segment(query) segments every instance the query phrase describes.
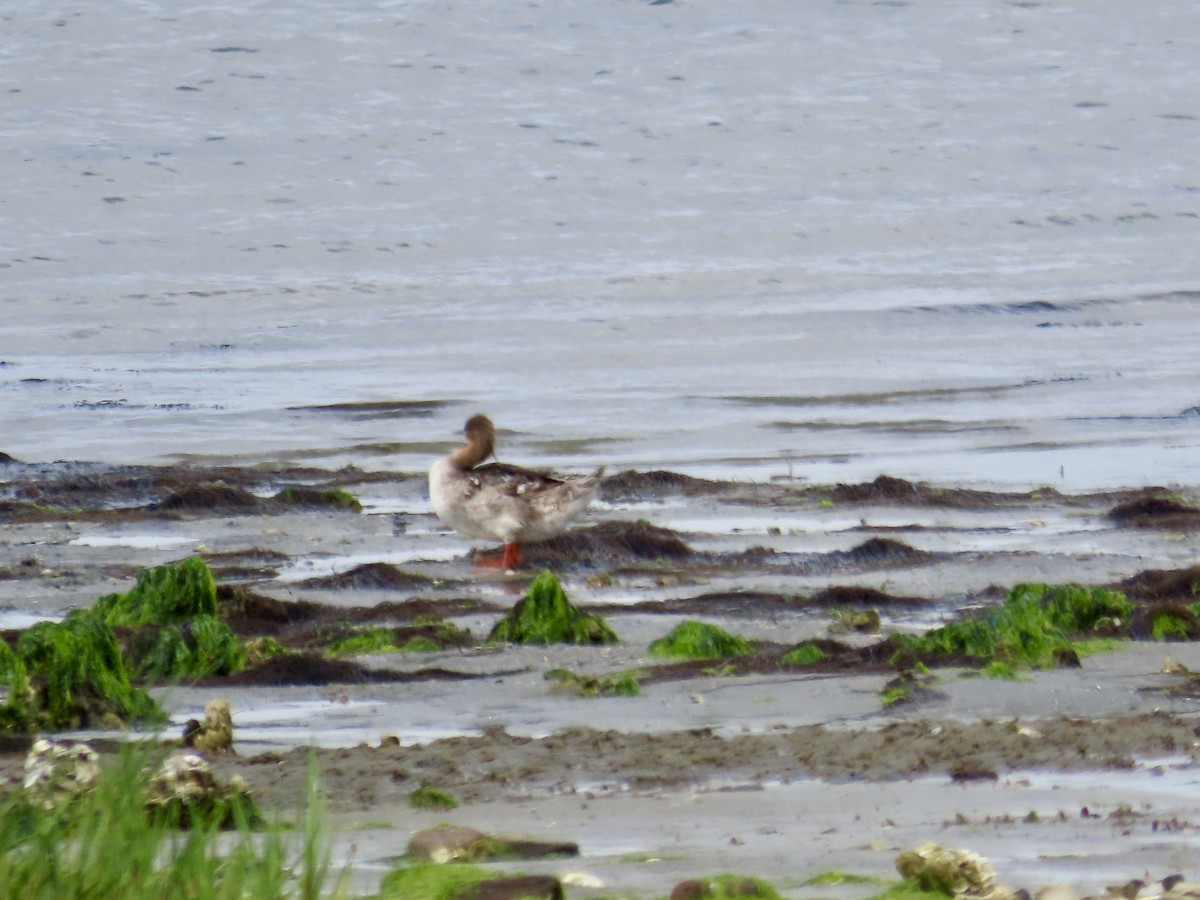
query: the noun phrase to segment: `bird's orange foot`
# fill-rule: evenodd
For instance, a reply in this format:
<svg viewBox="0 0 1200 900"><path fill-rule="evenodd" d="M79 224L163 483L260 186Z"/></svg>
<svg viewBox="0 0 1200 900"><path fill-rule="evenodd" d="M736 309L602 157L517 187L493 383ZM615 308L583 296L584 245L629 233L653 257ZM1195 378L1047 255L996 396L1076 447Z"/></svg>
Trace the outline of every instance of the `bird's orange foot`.
<svg viewBox="0 0 1200 900"><path fill-rule="evenodd" d="M502 562L504 569L514 569L520 566L522 562L522 557L520 543L505 543Z"/></svg>
<svg viewBox="0 0 1200 900"><path fill-rule="evenodd" d="M517 568L521 565L522 559L519 543L506 543L502 554L494 555L488 555L478 554L474 557L472 569L479 571L505 571Z"/></svg>

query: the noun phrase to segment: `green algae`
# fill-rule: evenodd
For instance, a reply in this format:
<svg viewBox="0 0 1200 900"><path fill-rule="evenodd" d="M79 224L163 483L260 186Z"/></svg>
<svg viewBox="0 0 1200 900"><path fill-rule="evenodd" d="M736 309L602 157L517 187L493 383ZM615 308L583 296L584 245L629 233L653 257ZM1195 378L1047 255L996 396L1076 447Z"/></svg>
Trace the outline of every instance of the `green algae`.
<svg viewBox="0 0 1200 900"><path fill-rule="evenodd" d="M911 879L895 883L885 891L871 896L868 900L943 900L950 895L943 891L932 887L925 887L915 879Z"/></svg>
<svg viewBox="0 0 1200 900"><path fill-rule="evenodd" d="M555 682L558 689L572 693L582 697L615 696L640 697L641 691L636 672L623 672L600 676L584 676L562 668L556 668L547 671L544 676L546 680Z"/></svg>
<svg viewBox="0 0 1200 900"><path fill-rule="evenodd" d="M441 649L441 645L435 640L431 638L418 635L411 638L398 648L398 652L406 653L433 652Z"/></svg>
<svg viewBox="0 0 1200 900"><path fill-rule="evenodd" d="M979 674L986 678L997 680L1003 680L1016 681L1022 678L1016 664L1010 661L994 660L981 667Z"/></svg>
<svg viewBox="0 0 1200 900"><path fill-rule="evenodd" d="M172 623L161 626L145 626L132 637L128 658L136 677L153 681L174 681L232 674L246 667L249 657L247 650L229 627L214 616L201 615L179 624Z"/></svg>
<svg viewBox="0 0 1200 900"><path fill-rule="evenodd" d="M487 638L487 643L550 644L558 643L579 644L614 644L619 639L601 616L581 613L570 601L553 573L547 569L535 578L525 595L508 614L498 621Z"/></svg>
<svg viewBox="0 0 1200 900"><path fill-rule="evenodd" d="M804 642L785 653L780 660L781 664L801 666L814 664L827 659L827 654L812 642Z"/></svg>
<svg viewBox="0 0 1200 900"><path fill-rule="evenodd" d="M363 506L357 497L342 489L330 489L322 490L290 486L282 489L273 496L275 500L288 506L314 506L362 512Z"/></svg>
<svg viewBox="0 0 1200 900"><path fill-rule="evenodd" d="M764 900L782 900L781 894L768 882L759 878L726 873L714 876L708 876L687 880L694 885L698 895L706 900L742 900L748 897Z"/></svg>
<svg viewBox="0 0 1200 900"><path fill-rule="evenodd" d="M375 627L356 632L334 642L326 651L327 656L336 657L376 653L389 653L398 652L400 648L395 643L395 637L393 629L385 627Z"/></svg>
<svg viewBox="0 0 1200 900"><path fill-rule="evenodd" d="M395 629L381 626L358 630L333 642L326 651L326 655L332 658L365 654L433 652L443 649L447 645L460 645L470 638L470 632L447 623L440 621L419 626L429 633L412 634L403 644L398 644Z"/></svg>
<svg viewBox="0 0 1200 900"><path fill-rule="evenodd" d="M179 562L150 568L139 573L134 588L126 594L110 594L97 601L89 614L111 626L132 628L128 644L129 665L135 676L144 679L174 681L235 673L246 667L248 655L230 627L219 619L216 585L210 570L200 557L192 556Z"/></svg>
<svg viewBox="0 0 1200 900"><path fill-rule="evenodd" d="M230 627L217 617L217 592L211 572L198 556L141 571L131 592L103 596L88 610L75 610L61 622L42 622L23 632L14 646L0 652L0 681L7 681L9 689L0 713L0 730L60 729L82 727L122 727L130 721L159 721L164 716L147 694L131 685L132 680L173 681L231 674L245 667L249 655Z"/></svg>
<svg viewBox="0 0 1200 900"><path fill-rule="evenodd" d="M1188 621L1180 614L1169 609L1156 612L1153 616L1150 631L1151 638L1156 641L1181 640L1189 640L1191 633Z"/></svg>
<svg viewBox="0 0 1200 900"><path fill-rule="evenodd" d="M0 712L0 731L58 730L85 727L123 727L131 721L162 721L166 718L149 696L132 685L124 657L112 627L84 612L74 611L61 622L40 622L21 634L14 647L0 652L0 677L8 681L10 691Z"/></svg>
<svg viewBox="0 0 1200 900"><path fill-rule="evenodd" d="M845 632L856 632L866 634L878 634L881 628L881 617L878 609L869 609L867 610L834 610L831 614L832 621L830 627L830 633Z"/></svg>
<svg viewBox="0 0 1200 900"><path fill-rule="evenodd" d="M421 863L394 871L385 876L380 885L380 900L459 900L468 889L479 883L497 877L494 872L479 866L457 863L440 864L434 863Z"/></svg>
<svg viewBox="0 0 1200 900"><path fill-rule="evenodd" d="M257 665L275 657L292 653L275 638L270 636L261 636L245 642L243 646L246 653L246 658L247 665Z"/></svg>
<svg viewBox="0 0 1200 900"><path fill-rule="evenodd" d="M838 870L827 870L811 877L803 882L801 886L831 886L845 884L889 884L888 880L873 876L869 876Z"/></svg>
<svg viewBox="0 0 1200 900"><path fill-rule="evenodd" d="M683 657L691 659L719 659L753 653L753 647L747 639L729 634L713 624L690 620L679 624L667 635L652 642L648 649L649 655L657 657Z"/></svg>
<svg viewBox="0 0 1200 900"><path fill-rule="evenodd" d="M138 574L134 588L126 594L111 594L101 598L94 604L91 612L113 626L161 625L180 622L198 616L218 616L216 584L210 571L200 556L194 556L177 563L163 565L144 570Z"/></svg>
<svg viewBox="0 0 1200 900"><path fill-rule="evenodd" d="M1003 606L980 617L952 623L919 636L895 634L891 637L899 649L899 655L920 658L961 655L988 662L999 662L1041 668L1054 666L1057 654L1071 650L1071 637L1078 635L1094 636L1099 630L1108 630L1127 620L1133 607L1120 592L1099 588L1090 589L1074 585L1020 584L1013 588Z"/></svg>
<svg viewBox="0 0 1200 900"><path fill-rule="evenodd" d="M880 702L885 708L911 701L912 697L911 684L906 681L897 681L887 684L880 692Z"/></svg>
<svg viewBox="0 0 1200 900"><path fill-rule="evenodd" d="M422 786L412 791L409 796L409 805L416 809L454 809L458 805L456 799L448 792L434 786Z"/></svg>

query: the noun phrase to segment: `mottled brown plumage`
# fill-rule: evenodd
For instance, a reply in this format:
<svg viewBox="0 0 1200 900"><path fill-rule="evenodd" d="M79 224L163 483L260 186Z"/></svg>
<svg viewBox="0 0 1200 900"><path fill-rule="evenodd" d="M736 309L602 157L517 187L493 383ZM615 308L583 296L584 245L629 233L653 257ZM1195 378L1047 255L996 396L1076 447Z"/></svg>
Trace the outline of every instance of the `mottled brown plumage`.
<svg viewBox="0 0 1200 900"><path fill-rule="evenodd" d="M487 416L476 414L468 420L464 429L466 444L434 464L429 475L430 498L434 511L445 524L465 534L504 542L504 553L500 565L507 570L520 564L520 544L546 540L561 533L580 516L594 497L603 473L603 467L587 477L564 481L522 468L498 462L483 464L495 452L495 428Z"/></svg>

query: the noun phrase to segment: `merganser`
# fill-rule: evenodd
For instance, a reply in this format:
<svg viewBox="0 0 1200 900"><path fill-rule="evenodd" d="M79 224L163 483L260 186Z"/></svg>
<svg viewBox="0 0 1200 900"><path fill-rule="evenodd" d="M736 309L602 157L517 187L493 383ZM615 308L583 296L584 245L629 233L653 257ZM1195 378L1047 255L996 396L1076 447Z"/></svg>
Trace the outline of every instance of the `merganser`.
<svg viewBox="0 0 1200 900"><path fill-rule="evenodd" d="M504 542L501 558L478 561L508 570L521 564L520 544L547 540L563 532L586 508L594 498L604 471L604 467L585 477L564 481L518 467L497 462L482 465L483 461L495 454L495 427L487 416L478 413L467 420L464 430L467 444L434 463L429 474L430 499L434 512L447 526L469 535Z"/></svg>

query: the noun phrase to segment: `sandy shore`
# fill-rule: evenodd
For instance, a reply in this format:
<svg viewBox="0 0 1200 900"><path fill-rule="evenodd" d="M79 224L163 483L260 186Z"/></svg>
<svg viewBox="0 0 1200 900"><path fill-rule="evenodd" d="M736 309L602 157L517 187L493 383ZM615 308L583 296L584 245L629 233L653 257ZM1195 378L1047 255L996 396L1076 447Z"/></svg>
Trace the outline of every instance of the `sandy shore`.
<svg viewBox="0 0 1200 900"><path fill-rule="evenodd" d="M876 634L833 634L833 611L878 608L884 630L925 631L967 607L995 605L1019 581L1120 586L1145 606L1168 601L1147 593L1153 572L1195 573L1196 525L1186 516L1117 520L1113 508L1149 496L1144 490L1065 497L1052 491L996 494L886 480L864 485L733 484L631 474L612 479L573 547L531 549L529 569L510 576L471 573L468 544L442 530L428 513L422 479L356 471L8 464L0 496L0 625L7 633L129 587L137 570L200 552L226 592L237 589L278 604L277 636L299 647L321 628L367 624L406 627L436 615L472 637L434 652L358 656L353 677L308 672L310 684L285 684L264 676L154 689L177 723L197 715L211 696L231 699L239 753L217 764L248 779L266 809L288 815L301 793L308 745L316 745L330 801L338 859L353 864L356 889L370 893L416 831L444 821L533 838L577 842L580 858L497 866L572 876L571 897L661 897L682 878L728 870L768 878L788 897L858 897L879 891L878 884L811 885L808 880L831 868L891 880L896 852L927 841L970 848L992 859L1003 882L1024 888L1064 882L1087 894L1130 879L1196 873L1189 848L1197 834L1200 730L1197 644L1137 640L1068 668L1023 673L1018 681L984 680L971 668L942 668L912 703L885 708L878 693L896 671L877 662L780 669L771 653L809 639L841 641L851 654L874 645ZM601 612L622 640L614 647L489 648L482 640L543 564L556 569L575 604ZM646 657L646 645L684 619L703 619L755 641L757 661L728 667L671 667ZM637 668L643 672L641 696L585 698L556 689L543 674L556 666L594 677ZM363 501L364 512L280 506L269 499L284 484L345 488ZM647 519L687 550L602 542L597 525L630 528ZM453 793L459 808L435 812L410 809L407 795L425 783ZM1177 506L1195 507L1196 491L1175 491ZM14 751L0 765L11 774L22 758Z"/></svg>

